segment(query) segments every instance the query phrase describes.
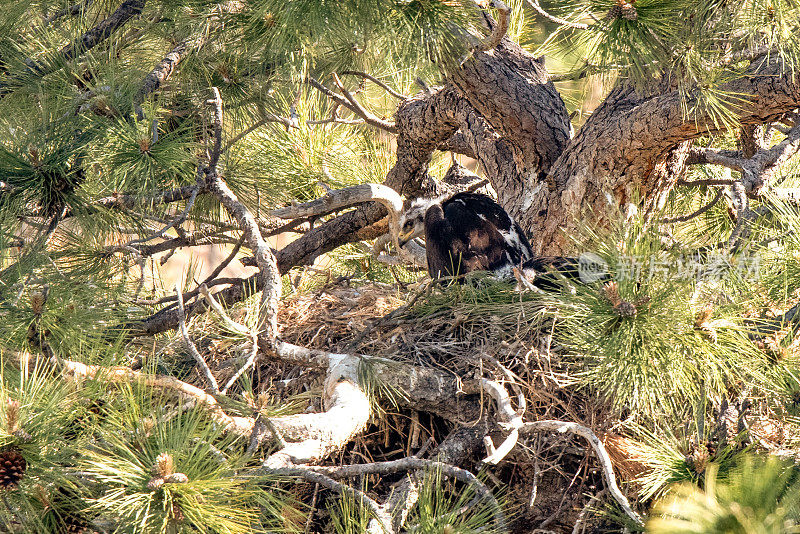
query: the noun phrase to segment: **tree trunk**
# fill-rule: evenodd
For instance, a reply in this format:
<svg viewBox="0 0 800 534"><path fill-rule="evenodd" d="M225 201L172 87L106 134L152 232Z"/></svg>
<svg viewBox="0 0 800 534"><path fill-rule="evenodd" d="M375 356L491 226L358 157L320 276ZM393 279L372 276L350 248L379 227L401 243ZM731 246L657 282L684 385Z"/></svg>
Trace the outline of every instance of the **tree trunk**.
<svg viewBox="0 0 800 534"><path fill-rule="evenodd" d="M403 192L421 190L433 148L449 150L475 157L498 194L499 203L528 231L535 252L544 256L569 253L570 239L581 220L602 226L640 209L651 215L660 208L669 190L685 172L691 140L716 131L712 118L700 110L693 118L685 115L677 89L664 82L654 84L647 95L636 91L623 81L619 83L574 137L569 135L571 129L566 109L549 78L542 62L505 38L499 47L487 52L478 52L453 73L444 87L414 97L399 107L397 119L404 142L398 144L398 161L389 176L391 182L401 181ZM749 103L737 110L743 124L757 124L773 120L800 105L800 87L797 77L786 71L780 59L769 57L753 61L748 76L730 83L726 89L733 93L752 95ZM689 97L688 109L697 103Z"/></svg>

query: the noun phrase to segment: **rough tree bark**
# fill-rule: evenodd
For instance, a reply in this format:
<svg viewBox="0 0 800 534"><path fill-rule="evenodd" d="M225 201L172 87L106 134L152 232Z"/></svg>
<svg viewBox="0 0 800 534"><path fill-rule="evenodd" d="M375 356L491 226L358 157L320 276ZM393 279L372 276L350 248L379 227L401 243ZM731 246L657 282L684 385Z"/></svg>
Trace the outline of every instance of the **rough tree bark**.
<svg viewBox="0 0 800 534"><path fill-rule="evenodd" d="M450 150L476 158L498 194L499 202L528 230L535 252L546 256L568 253L570 235L582 217L601 224L631 212L631 206L638 199L636 208L651 212L685 171L692 139L716 131L710 116L686 117L677 88L656 81L647 93L638 92L622 80L574 136L566 109L545 68L543 59L535 58L506 38L496 49L476 53L447 77L443 86L423 91L399 104L395 118L397 133L397 160L384 182L407 197L430 196L439 192L427 169L435 150ZM796 75L783 71L781 60L774 55L756 58L750 66L749 75L730 83L726 90L751 97L737 112L743 124L759 124L773 120L800 106L800 85ZM364 235L362 231L385 215L385 210L371 204L329 222L278 252L281 266L310 262L318 255Z"/></svg>

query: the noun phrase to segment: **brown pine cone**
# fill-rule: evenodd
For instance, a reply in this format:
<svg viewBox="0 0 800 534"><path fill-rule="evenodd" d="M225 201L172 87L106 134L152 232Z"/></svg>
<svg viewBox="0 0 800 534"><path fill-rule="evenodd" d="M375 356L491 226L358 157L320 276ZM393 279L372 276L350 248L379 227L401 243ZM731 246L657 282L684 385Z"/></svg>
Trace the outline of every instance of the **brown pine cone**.
<svg viewBox="0 0 800 534"><path fill-rule="evenodd" d="M0 489L12 489L16 487L24 475L27 467L27 463L19 450L14 447L10 447L0 452Z"/></svg>

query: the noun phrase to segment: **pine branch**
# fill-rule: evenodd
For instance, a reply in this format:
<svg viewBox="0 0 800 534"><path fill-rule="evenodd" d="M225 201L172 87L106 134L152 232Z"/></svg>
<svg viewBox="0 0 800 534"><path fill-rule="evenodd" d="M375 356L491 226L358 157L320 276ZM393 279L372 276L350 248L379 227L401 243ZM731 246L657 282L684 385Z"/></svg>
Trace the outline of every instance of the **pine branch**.
<svg viewBox="0 0 800 534"><path fill-rule="evenodd" d="M83 0L70 6L57 10L43 19L43 24L47 26L60 19L67 16L73 17L82 13L93 4L93 0Z"/></svg>
<svg viewBox="0 0 800 534"><path fill-rule="evenodd" d="M407 99L408 95L404 95L395 91L381 80L375 77L368 73L360 71L355 71L349 70L347 71L342 71L341 75L351 75L358 76L362 78L367 79L371 81L383 89L392 96L398 99L403 100Z"/></svg>
<svg viewBox="0 0 800 534"><path fill-rule="evenodd" d="M141 106L144 101L148 96L156 91L168 80L172 73L182 60L191 52L197 50L202 47L205 42L205 33L203 36L180 42L165 56L143 80L138 91L134 97L133 103L138 120L144 120L144 113Z"/></svg>
<svg viewBox="0 0 800 534"><path fill-rule="evenodd" d="M48 64L39 63L33 60L27 60L28 73L26 75L44 76L56 71L60 61L68 62L89 51L104 41L131 19L140 14L143 10L147 0L126 0L114 13L86 32L78 39L63 47L59 52L59 61L54 61ZM0 99L14 90L21 77L14 77L0 84Z"/></svg>
<svg viewBox="0 0 800 534"><path fill-rule="evenodd" d="M704 206L693 212L687 215L673 218L665 218L660 221L663 223L669 224L688 221L699 216L708 211L716 205L723 196L723 189L717 189L714 198Z"/></svg>

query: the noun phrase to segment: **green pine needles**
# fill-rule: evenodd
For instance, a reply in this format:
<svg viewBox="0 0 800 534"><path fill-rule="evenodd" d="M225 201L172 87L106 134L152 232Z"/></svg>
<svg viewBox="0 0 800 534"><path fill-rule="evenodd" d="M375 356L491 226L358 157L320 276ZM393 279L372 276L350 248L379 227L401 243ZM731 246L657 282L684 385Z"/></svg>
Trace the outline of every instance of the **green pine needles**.
<svg viewBox="0 0 800 534"><path fill-rule="evenodd" d="M302 517L288 505L287 495L267 488L275 484L274 480L238 472L244 467L243 458L235 453L236 447L198 410L178 405L152 415L146 415L154 400L141 393L123 393L126 409L112 414L100 441L87 449L79 465L101 484L102 491L92 501L92 510L114 518L122 531L142 533L157 532L205 532L223 534L259 532L280 527L282 531L291 531L291 525Z"/></svg>
<svg viewBox="0 0 800 534"><path fill-rule="evenodd" d="M766 459L755 456L747 456L724 478L718 475L717 466L710 465L704 491L692 485L680 485L674 493L656 505L655 510L656 516L647 523L647 532L654 534L708 534L724 532L734 534L787 534L800 532L800 479L797 467L773 457Z"/></svg>
<svg viewBox="0 0 800 534"><path fill-rule="evenodd" d="M728 272L716 272L718 258L704 258L664 253L658 234L642 222L619 226L607 236L594 235L584 245L592 252L584 257L600 264L609 278L587 284L570 284L568 289L546 300L556 321L556 336L572 356L571 373L590 389L599 393L618 408L638 413L651 420L685 413L687 400L693 401L709 394L723 394L729 386L740 380L763 380L764 358L749 339L740 321L724 313L723 307L698 299L704 284L709 284L708 278L728 276Z"/></svg>

